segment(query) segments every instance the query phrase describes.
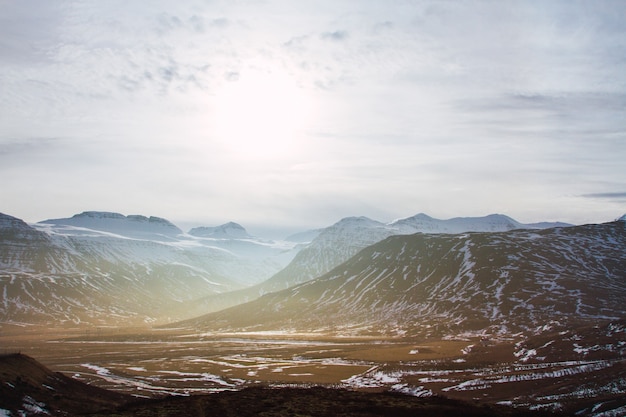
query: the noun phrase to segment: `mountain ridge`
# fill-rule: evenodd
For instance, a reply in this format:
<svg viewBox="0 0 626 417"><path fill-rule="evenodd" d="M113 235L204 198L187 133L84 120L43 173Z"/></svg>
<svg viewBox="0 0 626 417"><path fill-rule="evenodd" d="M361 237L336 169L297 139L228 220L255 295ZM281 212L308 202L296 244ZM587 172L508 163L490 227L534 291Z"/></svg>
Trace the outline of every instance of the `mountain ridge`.
<svg viewBox="0 0 626 417"><path fill-rule="evenodd" d="M169 221L163 218L153 216L131 215L126 216L119 213L112 212L92 211L86 211L67 218L50 219L39 222L41 224L46 224L61 225L79 227L95 230L118 233L124 236L133 237L144 237L145 235L160 236L170 238L174 237L183 233L182 230Z"/></svg>
<svg viewBox="0 0 626 417"><path fill-rule="evenodd" d="M362 249L393 235L406 235L416 233L441 233L450 234L467 232L494 231L502 231L527 228L536 229L558 226L566 227L567 223L554 223L546 222L540 223L543 227L533 227L520 223L505 215L493 214L482 217L458 217L447 220L436 219L422 213L407 218L395 220L387 224L362 216L347 217L320 231L312 241L296 254L291 262L267 280L251 287L216 296L210 296L200 302L207 310L214 311L244 302L248 302L268 293L282 290L320 276L348 259Z"/></svg>
<svg viewBox="0 0 626 417"><path fill-rule="evenodd" d="M387 224L361 216L345 218L322 230L308 235L315 238L309 243L269 241L252 238L242 226L233 222L207 229L212 237L202 237L184 233L172 223L162 218L97 211L88 211L63 219L53 219L31 224L7 215L0 216L0 225L4 225L0 234L0 290L6 294L0 313L4 320L34 320L39 317L79 323L83 321L101 323L110 308L120 320L176 320L226 308L318 277L345 261L364 248L392 235L413 233L420 228L410 221L446 223L422 213ZM458 218L454 221L471 229L515 228L520 224L503 215L491 215L484 218ZM33 294L49 294L56 298L52 301ZM172 315L162 315L166 307L172 309ZM149 298L133 302L141 293ZM444 230L430 227L429 232Z"/></svg>

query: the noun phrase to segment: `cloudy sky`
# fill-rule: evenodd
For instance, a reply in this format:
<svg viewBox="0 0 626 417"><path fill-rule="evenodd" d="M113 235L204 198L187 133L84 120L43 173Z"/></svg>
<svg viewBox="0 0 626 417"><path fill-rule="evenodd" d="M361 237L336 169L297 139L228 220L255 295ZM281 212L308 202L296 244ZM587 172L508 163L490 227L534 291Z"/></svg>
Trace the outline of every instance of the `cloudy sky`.
<svg viewBox="0 0 626 417"><path fill-rule="evenodd" d="M438 218L504 213L524 222L556 220L578 223L610 221L626 212L626 8L623 1L222 0L119 0L97 1L0 0L0 211L29 221L69 216L88 209L164 217L180 225L216 225L233 220L258 233L268 227L297 230L330 225L345 216L363 215L385 222L423 212Z"/></svg>

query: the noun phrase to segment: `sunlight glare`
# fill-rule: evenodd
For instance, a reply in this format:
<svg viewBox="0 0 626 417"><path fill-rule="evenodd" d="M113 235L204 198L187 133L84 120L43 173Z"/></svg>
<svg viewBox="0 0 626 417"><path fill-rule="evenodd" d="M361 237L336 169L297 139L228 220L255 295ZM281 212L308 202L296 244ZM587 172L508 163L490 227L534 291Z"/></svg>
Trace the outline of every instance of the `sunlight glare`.
<svg viewBox="0 0 626 417"><path fill-rule="evenodd" d="M225 83L215 97L215 110L214 133L217 140L225 149L240 156L268 159L287 156L297 150L297 137L306 127L310 114L308 102L304 91L289 74L276 71L251 71L244 72L235 80Z"/></svg>

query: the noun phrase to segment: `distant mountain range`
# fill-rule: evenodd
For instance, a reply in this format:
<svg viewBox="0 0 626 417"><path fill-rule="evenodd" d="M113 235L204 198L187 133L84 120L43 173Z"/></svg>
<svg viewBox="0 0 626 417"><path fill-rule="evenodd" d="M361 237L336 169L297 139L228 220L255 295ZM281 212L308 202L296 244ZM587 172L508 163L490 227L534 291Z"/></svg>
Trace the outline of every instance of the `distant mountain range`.
<svg viewBox="0 0 626 417"><path fill-rule="evenodd" d="M389 237L362 250L345 262L320 277L275 293L268 294L254 301L189 321L184 324L195 329L229 331L263 331L270 330L335 332L343 334L373 334L418 336L423 337L467 334L500 336L520 333L533 334L626 317L626 222L617 221L612 223L540 230L520 230L455 234L418 234ZM354 220L358 224L372 225L364 220Z"/></svg>
<svg viewBox="0 0 626 417"><path fill-rule="evenodd" d="M105 324L131 324L188 317L194 313L187 304L200 297L231 291L266 279L289 263L299 248L296 243L251 238L240 225L237 229L232 223L221 227L222 233L199 237L185 233L168 221L157 217L131 216L105 212L85 212L69 218L47 220L33 225L0 213L0 322L37 322L44 321ZM233 228L237 230L237 236L228 235Z"/></svg>
<svg viewBox="0 0 626 417"><path fill-rule="evenodd" d="M320 276L349 259L361 250L390 236L419 233L440 234L450 234L468 232L481 232L508 231L518 229L539 229L572 226L563 222L549 223L522 224L505 215L494 214L483 217L462 217L445 220L436 219L421 213L415 216L394 221L386 224L364 217L348 217L316 233L316 237L296 255L292 262L269 279L251 287L218 296L210 295L200 302L205 312L214 311L253 300L264 294L285 289Z"/></svg>
<svg viewBox="0 0 626 417"><path fill-rule="evenodd" d="M40 224L48 224L58 226L74 226L72 227L115 233L123 236L137 238L148 238L151 240L174 240L183 231L167 220L157 217L148 217L140 215L133 215L125 216L118 213L90 211L74 215L72 218L67 218L44 220Z"/></svg>
<svg viewBox="0 0 626 417"><path fill-rule="evenodd" d="M139 215L127 216L117 213L90 211L67 218L46 220L40 223L28 224L16 218L0 213L0 322L28 323L40 322L130 325L140 323L164 323L197 316L254 300L266 294L299 286L310 281L315 282L365 249L394 236L404 236L408 239L427 235L429 239L456 240L461 232L489 233L523 230L539 234L542 228L549 227L554 231L571 229L564 223L522 224L504 215L440 220L421 214L386 224L363 217L348 217L324 229L300 233L282 242L253 237L241 225L231 222L220 226L195 228L186 233L166 219ZM450 263L443 257L440 262Z"/></svg>

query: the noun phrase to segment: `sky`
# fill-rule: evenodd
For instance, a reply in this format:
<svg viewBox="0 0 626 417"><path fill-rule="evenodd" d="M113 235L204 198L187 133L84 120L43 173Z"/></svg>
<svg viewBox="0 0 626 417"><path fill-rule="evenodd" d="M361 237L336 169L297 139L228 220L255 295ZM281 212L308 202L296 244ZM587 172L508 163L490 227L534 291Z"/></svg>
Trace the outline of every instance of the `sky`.
<svg viewBox="0 0 626 417"><path fill-rule="evenodd" d="M254 234L325 227L347 216L365 216L385 222L423 212L439 219L503 213L523 222L562 221L578 224L610 221L626 213L626 11L624 1L227 0L120 0L96 1L0 0L0 212L33 222L93 210L163 217L183 227L239 222Z"/></svg>

